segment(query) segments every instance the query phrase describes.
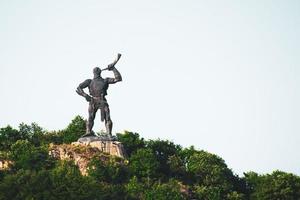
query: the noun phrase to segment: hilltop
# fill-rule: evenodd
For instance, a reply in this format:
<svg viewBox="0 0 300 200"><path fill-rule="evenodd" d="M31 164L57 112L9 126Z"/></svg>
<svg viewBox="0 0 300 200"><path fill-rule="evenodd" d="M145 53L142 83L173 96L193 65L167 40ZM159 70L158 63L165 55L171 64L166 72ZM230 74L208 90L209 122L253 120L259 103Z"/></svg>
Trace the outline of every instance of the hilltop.
<svg viewBox="0 0 300 200"><path fill-rule="evenodd" d="M82 117L76 116L66 129L48 132L34 123L29 125L21 123L18 129L8 126L0 129L0 199L140 199L217 199L239 200L246 199L300 199L300 177L290 173L275 170L272 174L260 174L253 172L246 172L243 177L239 177L229 168L221 157L203 150L198 150L194 147L185 148L168 140L145 140L137 133L129 132L119 133L115 136L122 143L127 154L125 158L103 152L101 149L91 146L72 145L85 131L85 123Z"/></svg>

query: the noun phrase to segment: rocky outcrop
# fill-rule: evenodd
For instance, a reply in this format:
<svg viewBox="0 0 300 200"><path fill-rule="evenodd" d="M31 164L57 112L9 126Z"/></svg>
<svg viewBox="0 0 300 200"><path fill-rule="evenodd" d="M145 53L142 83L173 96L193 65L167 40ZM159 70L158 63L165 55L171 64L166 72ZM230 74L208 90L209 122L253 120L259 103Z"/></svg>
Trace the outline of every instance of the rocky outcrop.
<svg viewBox="0 0 300 200"><path fill-rule="evenodd" d="M121 157L111 154L111 155L107 153L100 148L98 148L102 146L97 146L95 143L91 144L77 144L76 142L71 144L67 144L55 145L51 144L49 148L49 155L52 157L56 159L63 160L73 160L76 165L78 166L80 171L82 175L87 175L88 169L88 165L92 158L98 156L96 157L100 160L98 161L106 162L113 158L117 158L118 162L124 162L125 160Z"/></svg>
<svg viewBox="0 0 300 200"><path fill-rule="evenodd" d="M5 170L9 169L12 164L12 161L8 160L0 160L0 170Z"/></svg>
<svg viewBox="0 0 300 200"><path fill-rule="evenodd" d="M0 170L9 170L11 166L13 163L10 159L9 161L9 157L7 152L0 151Z"/></svg>

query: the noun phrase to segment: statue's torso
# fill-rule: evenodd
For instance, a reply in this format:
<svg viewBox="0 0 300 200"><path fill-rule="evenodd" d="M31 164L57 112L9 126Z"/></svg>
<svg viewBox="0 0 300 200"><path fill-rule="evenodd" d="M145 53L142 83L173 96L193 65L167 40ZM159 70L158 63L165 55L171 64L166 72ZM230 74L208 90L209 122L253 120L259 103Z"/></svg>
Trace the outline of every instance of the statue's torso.
<svg viewBox="0 0 300 200"><path fill-rule="evenodd" d="M108 84L107 80L102 78L94 78L89 85L89 87L88 85L90 95L92 95L94 97L103 97L107 94Z"/></svg>

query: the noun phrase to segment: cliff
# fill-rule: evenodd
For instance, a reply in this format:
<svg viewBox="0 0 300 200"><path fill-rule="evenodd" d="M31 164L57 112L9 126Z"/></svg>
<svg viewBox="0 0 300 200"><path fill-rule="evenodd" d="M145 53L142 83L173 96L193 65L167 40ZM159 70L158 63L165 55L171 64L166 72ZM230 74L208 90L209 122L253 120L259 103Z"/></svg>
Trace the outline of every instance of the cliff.
<svg viewBox="0 0 300 200"><path fill-rule="evenodd" d="M78 166L80 171L82 175L87 175L88 167L88 165L92 158L97 156L97 158L103 162L107 162L111 159L113 159L117 162L125 163L126 161L123 156L118 156L117 153L120 153L119 149L114 147L111 143L112 148L110 148L102 149L99 143L85 144L75 142L71 144L67 144L55 145L51 144L49 148L49 155L54 158L56 159L63 160L73 160L76 165ZM118 155L123 155L123 152L120 154Z"/></svg>

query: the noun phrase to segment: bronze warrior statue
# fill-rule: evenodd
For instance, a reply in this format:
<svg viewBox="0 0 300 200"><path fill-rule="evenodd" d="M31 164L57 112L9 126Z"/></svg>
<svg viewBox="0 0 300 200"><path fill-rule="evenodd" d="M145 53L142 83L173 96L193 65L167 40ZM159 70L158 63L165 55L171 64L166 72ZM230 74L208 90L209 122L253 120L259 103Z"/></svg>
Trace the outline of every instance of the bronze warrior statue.
<svg viewBox="0 0 300 200"><path fill-rule="evenodd" d="M123 80L122 79L120 72L114 67L122 55L119 53L117 59L113 63L109 64L107 68L101 70L98 66L93 69L94 77L93 79L88 79L81 83L78 87L76 91L79 95L83 96L89 102L89 106L88 111L89 115L88 119L86 123L86 134L82 137L87 136L93 136L94 134L92 130L94 123L95 116L98 109L100 109L101 115L101 121L105 121L106 132L110 137L111 135L113 123L110 117L110 113L109 106L105 97L107 95L107 91L109 84L113 84ZM104 70L108 70L114 72L114 78L102 78L100 72ZM90 96L82 90L88 86Z"/></svg>

